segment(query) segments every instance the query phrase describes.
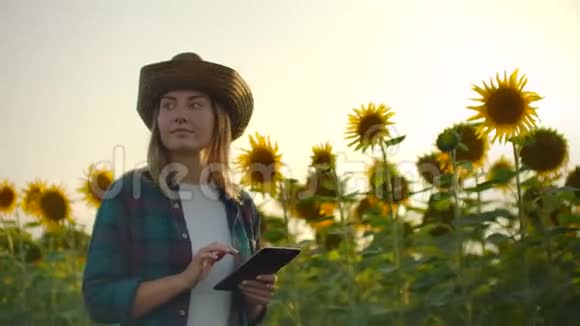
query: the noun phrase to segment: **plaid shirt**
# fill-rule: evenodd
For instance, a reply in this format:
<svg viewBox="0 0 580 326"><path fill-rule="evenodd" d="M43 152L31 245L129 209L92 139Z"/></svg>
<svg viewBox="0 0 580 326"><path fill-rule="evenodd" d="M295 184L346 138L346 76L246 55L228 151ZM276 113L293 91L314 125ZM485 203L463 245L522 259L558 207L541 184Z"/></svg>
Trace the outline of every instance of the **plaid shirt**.
<svg viewBox="0 0 580 326"><path fill-rule="evenodd" d="M176 192L179 186L169 184L166 191L152 182L151 175L146 171L134 170L114 182L108 190L97 212L87 256L83 279L82 289L85 305L93 321L101 323L119 323L123 326L128 325L187 325L190 291L185 291L137 320L130 315L138 286L142 282L180 273L188 266L192 259L191 245L179 197ZM235 260L235 268L241 264L260 247L259 239L260 221L254 202L247 192L243 191L241 204L228 196L220 189L220 199L225 205L233 246L241 252ZM250 321L243 307L242 297L240 291L234 291L229 325L236 326L255 325L262 321L265 311L254 321Z"/></svg>

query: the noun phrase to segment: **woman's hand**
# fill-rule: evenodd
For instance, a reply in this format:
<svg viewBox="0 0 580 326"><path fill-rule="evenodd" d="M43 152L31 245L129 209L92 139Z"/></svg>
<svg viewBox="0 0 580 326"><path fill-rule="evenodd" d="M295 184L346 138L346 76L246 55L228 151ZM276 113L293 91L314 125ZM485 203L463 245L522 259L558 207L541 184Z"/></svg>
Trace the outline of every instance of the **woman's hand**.
<svg viewBox="0 0 580 326"><path fill-rule="evenodd" d="M207 276L213 265L227 254L237 255L238 251L229 245L221 243L215 242L199 249L188 266L180 275L184 281L187 288L193 288L202 280Z"/></svg>
<svg viewBox="0 0 580 326"><path fill-rule="evenodd" d="M276 275L260 275L254 280L247 280L240 283L239 288L245 299L245 301L248 306L248 310L253 319L255 318L270 301L274 294L277 277Z"/></svg>

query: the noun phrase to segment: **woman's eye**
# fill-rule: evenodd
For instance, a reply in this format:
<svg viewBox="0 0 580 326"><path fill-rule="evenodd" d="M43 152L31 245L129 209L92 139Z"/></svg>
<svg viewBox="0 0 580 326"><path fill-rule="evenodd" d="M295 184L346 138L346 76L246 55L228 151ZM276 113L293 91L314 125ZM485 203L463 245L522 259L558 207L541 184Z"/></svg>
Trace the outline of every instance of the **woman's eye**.
<svg viewBox="0 0 580 326"><path fill-rule="evenodd" d="M168 110L172 109L174 108L174 104L170 102L166 102L162 104L162 108Z"/></svg>
<svg viewBox="0 0 580 326"><path fill-rule="evenodd" d="M193 102L195 103L190 104L190 108L195 109L197 109L202 107L202 104L198 102Z"/></svg>

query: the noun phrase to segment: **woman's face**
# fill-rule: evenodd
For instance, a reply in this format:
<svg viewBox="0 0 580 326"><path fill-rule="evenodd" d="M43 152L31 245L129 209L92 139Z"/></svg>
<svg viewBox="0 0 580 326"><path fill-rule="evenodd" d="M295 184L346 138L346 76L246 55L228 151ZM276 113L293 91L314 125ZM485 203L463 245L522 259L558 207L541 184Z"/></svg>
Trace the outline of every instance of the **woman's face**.
<svg viewBox="0 0 580 326"><path fill-rule="evenodd" d="M185 152L198 151L209 145L212 135L214 123L214 115L211 101L208 95L201 92L190 90L177 90L168 92L161 97L158 117L157 121L160 133L162 144L171 152Z"/></svg>

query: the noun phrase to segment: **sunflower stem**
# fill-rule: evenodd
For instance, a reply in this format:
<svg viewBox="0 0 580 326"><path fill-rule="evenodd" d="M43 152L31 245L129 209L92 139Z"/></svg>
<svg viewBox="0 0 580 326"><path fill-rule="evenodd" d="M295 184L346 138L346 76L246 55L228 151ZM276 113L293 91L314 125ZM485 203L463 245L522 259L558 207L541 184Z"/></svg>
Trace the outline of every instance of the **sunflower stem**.
<svg viewBox="0 0 580 326"><path fill-rule="evenodd" d="M521 188L520 171L520 160L518 151L515 142L512 142L512 146L515 164L516 176L517 193L518 207L518 214L520 222L520 230L521 240L525 239L527 231L527 223L524 212L522 193Z"/></svg>
<svg viewBox="0 0 580 326"><path fill-rule="evenodd" d="M284 221L286 239L287 243L290 243L290 235L288 222L287 201L288 194L287 191L287 181L281 181L279 185L280 191L282 198L282 205Z"/></svg>
<svg viewBox="0 0 580 326"><path fill-rule="evenodd" d="M27 274L26 257L24 251L22 235L19 240L19 256L22 266L22 275L24 280L22 286L22 309L26 314L27 304L27 299L26 295L27 287ZM17 229L22 231L21 226L20 215L17 208L15 214L15 216Z"/></svg>
<svg viewBox="0 0 580 326"><path fill-rule="evenodd" d="M457 247L458 281L460 288L462 296L466 296L464 275L463 266L463 243L462 230L459 222L460 218L460 204L458 192L459 192L458 179L458 169L456 155L456 149L451 150L451 158L453 170L452 179L452 187L451 189L454 200L453 210L454 220L456 227L455 232L458 244ZM471 311L469 301L466 305L467 319L467 325L471 325Z"/></svg>
<svg viewBox="0 0 580 326"><path fill-rule="evenodd" d="M336 198L339 211L339 215L341 223L341 229L346 241L346 247L347 253L345 256L345 262L348 270L347 272L351 281L350 284L352 287L350 290L353 295L349 296L351 300L350 304L352 307L354 302L358 303L355 293L357 293L356 285L354 281L355 277L355 265L354 253L355 249L354 242L354 238L346 224L344 213L343 204L343 192L336 168L331 168L331 169L336 186ZM354 314L350 316L354 318L356 317ZM353 323L356 323L356 320L353 320Z"/></svg>
<svg viewBox="0 0 580 326"><path fill-rule="evenodd" d="M11 254L14 254L14 245L12 235L9 226L6 225L6 220L5 222L4 217L1 213L0 216L0 222L1 220L4 227L8 241L9 246L9 250Z"/></svg>
<svg viewBox="0 0 580 326"><path fill-rule="evenodd" d="M55 292L55 281L53 276L51 279L50 285L51 289L50 294L51 292L50 301L50 325L54 325L54 316L56 312L55 309L55 303L56 299ZM49 249L51 254L55 254L54 235L55 234L51 234L49 240ZM54 263L51 259L50 264L54 266ZM54 270L53 266L51 266L51 270Z"/></svg>
<svg viewBox="0 0 580 326"><path fill-rule="evenodd" d="M393 194L392 190L390 169L389 168L387 160L387 149L385 144L381 144L380 148L382 153L384 174L387 196L388 211L392 222L392 230L394 253L394 261L399 281L397 284L401 284L402 282L402 275L400 267L400 252L399 245L398 222L398 216L395 215ZM402 311L402 306L403 300L401 286L397 285L396 288L396 297L398 298L397 313L397 325L403 325L404 323ZM382 189L382 185L380 185L380 189Z"/></svg>
<svg viewBox="0 0 580 326"><path fill-rule="evenodd" d="M478 215L482 213L482 196L481 191L477 191L477 213ZM482 254L485 254L486 241L485 240L485 234L483 234L481 238ZM479 178L480 174L478 170L478 173L475 173L475 179L476 187L479 186ZM483 167L481 171L482 176L484 174Z"/></svg>
<svg viewBox="0 0 580 326"><path fill-rule="evenodd" d="M522 242L524 251L522 257L523 263L524 283L524 287L527 292L529 289L529 274L527 254L527 247L525 243L526 238L527 234L527 223L525 214L524 209L521 186L520 173L520 162L519 153L517 149L516 143L512 140L512 145L513 153L514 157L516 182L517 190L518 210L518 214L520 222L520 239ZM534 324L533 320L530 320L529 324Z"/></svg>

